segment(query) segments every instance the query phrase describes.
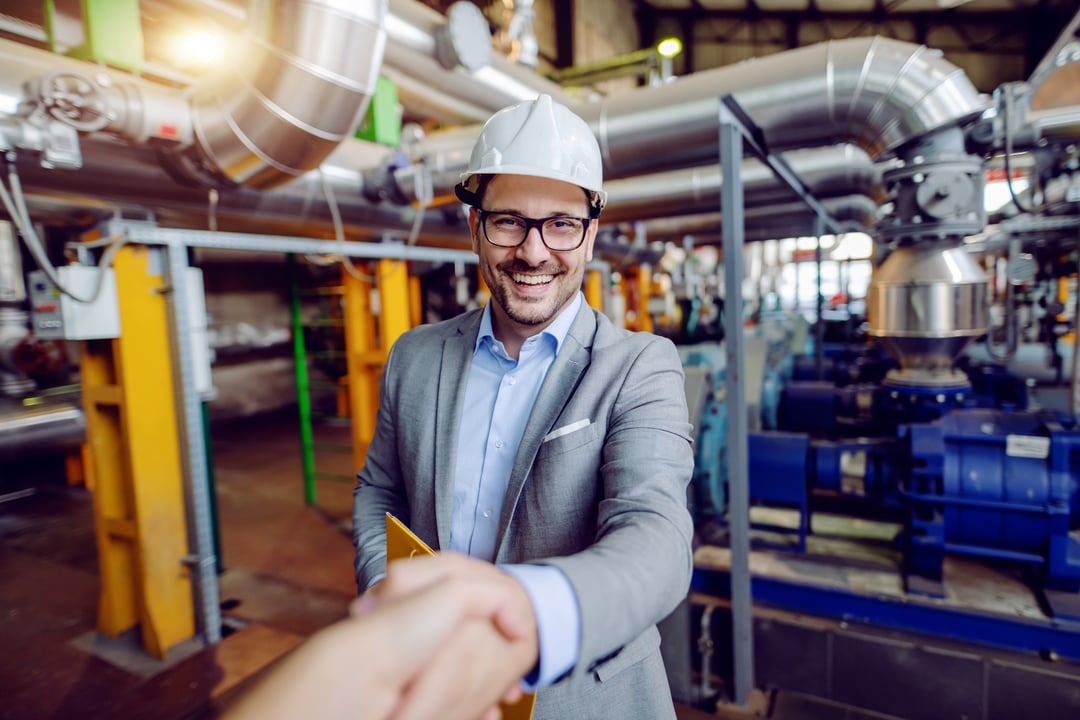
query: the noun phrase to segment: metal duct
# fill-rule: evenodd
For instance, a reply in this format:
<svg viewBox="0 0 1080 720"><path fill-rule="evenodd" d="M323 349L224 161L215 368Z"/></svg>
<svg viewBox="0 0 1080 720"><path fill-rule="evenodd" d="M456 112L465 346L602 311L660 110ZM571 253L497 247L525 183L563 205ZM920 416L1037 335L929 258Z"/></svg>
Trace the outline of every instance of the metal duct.
<svg viewBox="0 0 1080 720"><path fill-rule="evenodd" d="M206 86L198 89L192 101L193 124L200 151L209 160L212 170L239 184L257 188L272 188L318 167L333 149L354 132L375 86L385 46L386 0L371 0L359 3L343 0L272 3L265 17L252 19L238 63Z"/></svg>
<svg viewBox="0 0 1080 720"><path fill-rule="evenodd" d="M710 165L614 180L604 183L609 199L603 215L604 222L621 222L701 212L705 209L719 207L722 179L719 165ZM831 147L792 151L785 158L792 169L803 181L811 193L818 199L859 192L883 200L884 190L881 184L881 172L864 151L851 145L840 145ZM740 172L747 207L790 202L796 198L794 192L777 182L771 170L757 159L743 161Z"/></svg>
<svg viewBox="0 0 1080 720"><path fill-rule="evenodd" d="M85 417L81 409L71 404L63 403L33 406L29 408L3 402L0 406L0 462L69 447L76 447L85 440Z"/></svg>
<svg viewBox="0 0 1080 720"><path fill-rule="evenodd" d="M761 130L771 151L777 151L852 143L876 161L916 137L975 119L988 108L963 71L943 60L939 53L923 46L877 37L827 42L682 77L661 86L640 88L606 98L598 103L566 103L590 122L603 150L606 190L614 179L715 163L718 157L719 119L718 96L731 93ZM469 150L479 132L479 126L452 131L447 139L436 133L418 143L417 155L436 170L433 180L435 195L449 195L458 175L467 165Z"/></svg>
<svg viewBox="0 0 1080 720"><path fill-rule="evenodd" d="M83 168L78 171L41 169L35 162L20 166L20 177L33 194L27 199L34 214L57 224L90 225L118 213L138 218L142 211L164 226L233 231L326 238L334 238L335 230L324 180L339 208L348 239L377 239L389 235L402 239L408 235L417 212L412 207L372 202L363 195L364 181L356 167L375 162L390 149L356 141L344 144L327 159L322 172L310 172L286 185L268 190L235 187L218 190L216 204L207 189L178 184L157 162L155 154L147 148L100 140L83 142ZM442 211L430 208L424 215L421 232L425 242L468 246L467 225L446 220Z"/></svg>
<svg viewBox="0 0 1080 720"><path fill-rule="evenodd" d="M816 217L801 200L785 203L747 208L744 212L746 242L793 237L812 236L817 235ZM637 225L643 231L645 240L651 243L671 241L681 244L687 236L692 237L695 245L719 245L722 241L722 215L719 211L697 214L647 220ZM832 217L851 231L869 231L879 219L880 208L874 200L863 194L823 199L822 204Z"/></svg>
<svg viewBox="0 0 1080 720"><path fill-rule="evenodd" d="M446 26L447 18L416 0L390 0L386 27L388 43L384 59L384 72L399 83L399 97L407 107L425 108L435 119L454 124L483 122L495 111L515 102L534 98L542 92L565 104L572 107L576 101L559 86L534 72L494 53L488 65L471 71L459 66L448 70L438 61L436 51L436 35ZM414 83L401 81L410 77Z"/></svg>
<svg viewBox="0 0 1080 720"><path fill-rule="evenodd" d="M718 96L731 93L761 131L767 146L774 151L850 142L864 149L875 161L914 138L951 125L963 124L982 114L987 106L963 71L944 60L940 53L924 46L878 37L830 41L685 76L659 87L647 87L612 96L595 105L581 105L576 109L591 122L604 154L606 177L612 178L665 169L710 163L716 160L719 128Z"/></svg>

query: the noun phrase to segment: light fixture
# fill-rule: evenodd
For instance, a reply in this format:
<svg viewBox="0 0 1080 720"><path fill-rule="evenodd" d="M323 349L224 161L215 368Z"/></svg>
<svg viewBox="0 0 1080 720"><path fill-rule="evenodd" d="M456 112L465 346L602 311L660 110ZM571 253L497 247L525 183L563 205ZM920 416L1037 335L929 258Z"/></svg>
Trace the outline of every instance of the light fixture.
<svg viewBox="0 0 1080 720"><path fill-rule="evenodd" d="M661 57L670 59L679 55L682 50L682 43L677 37L669 37L663 39L657 43L656 50Z"/></svg>

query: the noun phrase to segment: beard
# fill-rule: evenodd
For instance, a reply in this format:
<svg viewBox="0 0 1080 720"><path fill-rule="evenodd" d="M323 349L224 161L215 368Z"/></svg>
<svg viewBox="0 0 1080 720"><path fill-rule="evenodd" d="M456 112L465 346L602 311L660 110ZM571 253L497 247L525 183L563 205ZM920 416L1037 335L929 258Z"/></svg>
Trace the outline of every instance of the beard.
<svg viewBox="0 0 1080 720"><path fill-rule="evenodd" d="M534 267L516 259L492 270L493 277L485 277L494 300L510 320L522 326L533 326L546 324L556 316L579 291L581 282L580 276L575 283L571 273L566 272L566 268L555 264L544 264ZM553 278L543 296L530 296L519 294L510 275L514 273L551 274Z"/></svg>

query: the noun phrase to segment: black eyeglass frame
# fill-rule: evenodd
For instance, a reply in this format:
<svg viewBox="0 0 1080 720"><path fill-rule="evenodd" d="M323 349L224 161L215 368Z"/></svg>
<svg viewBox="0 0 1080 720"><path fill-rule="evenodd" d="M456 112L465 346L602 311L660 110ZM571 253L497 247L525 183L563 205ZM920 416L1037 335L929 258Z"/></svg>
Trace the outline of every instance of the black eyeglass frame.
<svg viewBox="0 0 1080 720"><path fill-rule="evenodd" d="M585 240L592 218L586 217L578 217L566 215L558 215L541 218L531 218L513 213L501 211L490 211L477 207L473 207L478 212L485 239L491 246L507 249L519 247L527 240L530 231L534 227L538 230L541 240L545 247L553 252L571 252L580 248ZM552 248L546 241L543 234L543 224L549 221L558 219L575 220L583 223L581 237L575 246L571 248ZM514 245L504 245L496 243L490 239L486 224L487 218L493 215L503 215L513 217L524 222L525 226L525 231L520 242Z"/></svg>

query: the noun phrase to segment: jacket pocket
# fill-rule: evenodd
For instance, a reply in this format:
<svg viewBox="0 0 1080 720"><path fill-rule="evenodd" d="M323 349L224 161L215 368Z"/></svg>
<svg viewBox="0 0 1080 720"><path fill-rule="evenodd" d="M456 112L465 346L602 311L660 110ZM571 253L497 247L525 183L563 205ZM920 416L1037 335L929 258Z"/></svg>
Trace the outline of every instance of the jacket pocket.
<svg viewBox="0 0 1080 720"><path fill-rule="evenodd" d="M660 635L655 625L627 645L615 656L597 666L594 670L596 678L601 683L608 681L624 670L636 664L652 654L658 651L660 643Z"/></svg>
<svg viewBox="0 0 1080 720"><path fill-rule="evenodd" d="M538 455L551 456L562 454L569 451L577 449L585 445L596 442L600 436L599 424L590 423L566 433L558 435L541 443Z"/></svg>

